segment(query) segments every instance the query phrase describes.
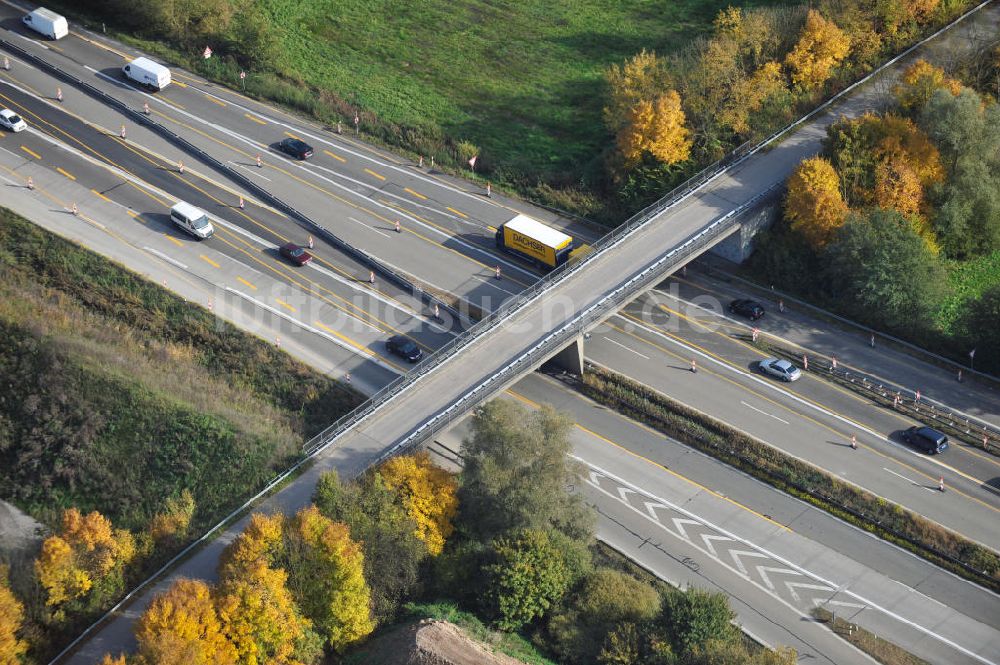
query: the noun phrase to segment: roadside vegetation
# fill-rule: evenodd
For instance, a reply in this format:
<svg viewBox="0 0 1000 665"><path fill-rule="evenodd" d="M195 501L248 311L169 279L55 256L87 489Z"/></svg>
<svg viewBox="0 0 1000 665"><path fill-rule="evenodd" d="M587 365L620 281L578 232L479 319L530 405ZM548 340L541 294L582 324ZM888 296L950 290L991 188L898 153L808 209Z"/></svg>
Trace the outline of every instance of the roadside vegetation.
<svg viewBox="0 0 1000 665"><path fill-rule="evenodd" d="M33 564L12 560L11 583L24 608L25 631L37 657L42 658L120 596L122 592L235 507L299 456L303 440L359 403L360 396L302 365L266 342L240 330L129 271L44 230L5 209L0 209L0 375L4 384L0 406L0 496L44 523L52 531Z"/></svg>
<svg viewBox="0 0 1000 665"><path fill-rule="evenodd" d="M477 410L463 451L464 467L458 475L434 466L426 452L396 457L349 483L326 473L316 487L313 505L292 516L256 514L221 558L217 584L183 579L154 601L136 623L137 655L107 655L103 665L164 663L178 651L189 655L189 662L236 663L316 663L325 653L330 662L365 662L364 642L370 634L424 617L445 618L523 662L616 665L706 665L723 662L747 665L792 665L795 653L748 647L733 623L734 615L723 594L693 589L685 592L652 580L596 547L593 535L594 517L578 496L564 490L579 472L568 458L571 420L547 407L534 412L508 400L496 400Z"/></svg>
<svg viewBox="0 0 1000 665"><path fill-rule="evenodd" d="M590 367L580 389L589 397L729 464L783 491L809 502L841 519L898 545L934 563L995 591L1000 591L1000 556L991 550L964 538L903 507L888 502L854 485L847 483L804 461L798 459L681 404L658 392L606 369Z"/></svg>
<svg viewBox="0 0 1000 665"><path fill-rule="evenodd" d="M802 162L789 180L782 221L759 237L749 270L760 280L802 296L810 301L990 373L1000 373L1000 106L995 99L1000 72L1000 45L977 53L950 73L921 60L910 65L893 91L894 105L882 113L840 120L829 127L822 154Z"/></svg>
<svg viewBox="0 0 1000 665"><path fill-rule="evenodd" d="M208 0L200 3L126 2L118 0L88 6L57 0L54 4L74 17L106 25L122 39L252 95L286 104L350 133L357 115L362 133L453 170L464 169L475 154L477 175L540 201L613 225L743 142L760 139L972 5L972 0L831 0L783 7L775 0L743 2L674 2L650 11L644 3L585 0L562 6L532 0L499 6L463 1L423 0L405 5L335 0L302 3L285 0ZM200 57L206 44L213 49L212 59Z"/></svg>

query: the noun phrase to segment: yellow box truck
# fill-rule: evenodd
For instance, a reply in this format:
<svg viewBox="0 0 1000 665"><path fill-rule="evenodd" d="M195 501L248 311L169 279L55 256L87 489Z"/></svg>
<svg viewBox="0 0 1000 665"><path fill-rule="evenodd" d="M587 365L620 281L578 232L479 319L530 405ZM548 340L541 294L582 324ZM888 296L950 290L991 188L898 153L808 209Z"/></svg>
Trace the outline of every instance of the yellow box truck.
<svg viewBox="0 0 1000 665"><path fill-rule="evenodd" d="M522 257L540 267L552 269L566 262L573 249L573 237L525 215L519 214L498 228L496 234L496 244L498 248Z"/></svg>

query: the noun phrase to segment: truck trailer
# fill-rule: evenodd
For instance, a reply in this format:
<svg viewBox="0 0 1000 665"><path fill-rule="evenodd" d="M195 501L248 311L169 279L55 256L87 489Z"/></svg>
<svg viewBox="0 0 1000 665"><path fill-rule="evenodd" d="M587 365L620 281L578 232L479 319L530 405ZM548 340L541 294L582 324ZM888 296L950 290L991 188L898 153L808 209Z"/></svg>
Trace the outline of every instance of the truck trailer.
<svg viewBox="0 0 1000 665"><path fill-rule="evenodd" d="M497 247L527 260L540 267L552 269L566 263L573 249L573 237L522 214L518 214L497 229L495 238Z"/></svg>

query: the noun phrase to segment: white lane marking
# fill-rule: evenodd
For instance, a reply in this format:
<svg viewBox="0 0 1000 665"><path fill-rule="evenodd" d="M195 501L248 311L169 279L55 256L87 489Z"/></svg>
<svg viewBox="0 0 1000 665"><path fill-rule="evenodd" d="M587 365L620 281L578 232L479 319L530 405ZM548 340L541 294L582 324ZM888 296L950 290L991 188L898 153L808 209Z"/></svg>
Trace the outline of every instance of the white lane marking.
<svg viewBox="0 0 1000 665"><path fill-rule="evenodd" d="M775 419L782 423L787 425L790 424L789 421L784 420L774 415L760 409L751 405L746 402L741 400L741 404L763 415L765 415Z"/></svg>
<svg viewBox="0 0 1000 665"><path fill-rule="evenodd" d="M259 173L257 167L251 168L246 166L235 162L231 160L228 160L227 163L235 167L245 170L252 175L253 175L269 182L271 182L271 179Z"/></svg>
<svg viewBox="0 0 1000 665"><path fill-rule="evenodd" d="M986 665L998 665L955 642L913 621L891 611L846 588L846 584L838 585L778 555L702 518L687 510L655 495L605 469L574 454L568 456L604 476L637 492L661 502L670 508L700 522L708 528L725 535L754 549L750 551L740 551L741 554L770 558L794 570L807 577L826 585L832 589L842 589L840 593L849 596L875 610L934 639L939 641ZM709 552L701 548L693 541L681 538L657 520L629 503L623 503L627 508L656 524L679 539L710 556ZM744 574L748 581L802 617L812 619L812 617ZM922 596L921 602L932 603L952 612L956 611L911 587L907 587L910 593ZM596 490L616 500L612 493L604 489L597 483L592 483ZM732 570L723 560L712 558Z"/></svg>
<svg viewBox="0 0 1000 665"><path fill-rule="evenodd" d="M349 216L348 220L356 223L367 229L379 234L389 239L391 236L377 229L372 226L353 217Z"/></svg>
<svg viewBox="0 0 1000 665"><path fill-rule="evenodd" d="M628 351L645 359L650 360L650 357L636 351L623 344L622 344L611 338L606 336L602 336L605 340L614 344Z"/></svg>
<svg viewBox="0 0 1000 665"><path fill-rule="evenodd" d="M485 277L481 275L472 274L472 278L474 279L493 286L495 288L511 295L518 295L521 291L513 291L502 286L497 283L499 281L492 277Z"/></svg>
<svg viewBox="0 0 1000 665"><path fill-rule="evenodd" d="M936 489L928 487L909 478L890 469L883 467L883 469L889 473L894 475L908 482L912 485L926 490L933 493L937 493Z"/></svg>
<svg viewBox="0 0 1000 665"><path fill-rule="evenodd" d="M17 32L12 30L8 30L9 33L23 40L42 48L48 50L52 50L46 45L38 42Z"/></svg>
<svg viewBox="0 0 1000 665"><path fill-rule="evenodd" d="M173 258L161 251L148 246L144 246L143 249L148 252L157 256L163 260L176 266L186 271L190 272L187 265Z"/></svg>

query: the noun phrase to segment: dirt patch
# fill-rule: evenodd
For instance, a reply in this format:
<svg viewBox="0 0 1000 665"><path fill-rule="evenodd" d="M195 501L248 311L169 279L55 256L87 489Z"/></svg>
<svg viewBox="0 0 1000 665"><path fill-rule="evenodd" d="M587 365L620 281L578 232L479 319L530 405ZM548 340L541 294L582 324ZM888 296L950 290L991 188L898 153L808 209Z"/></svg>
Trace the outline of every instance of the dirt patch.
<svg viewBox="0 0 1000 665"><path fill-rule="evenodd" d="M365 661L382 665L524 665L519 661L503 654L495 653L486 645L471 638L459 627L449 622L430 619L424 619L403 625L373 639L358 655Z"/></svg>
<svg viewBox="0 0 1000 665"><path fill-rule="evenodd" d="M19 551L26 551L35 549L47 530L45 526L7 502L0 500L0 554L9 555Z"/></svg>

